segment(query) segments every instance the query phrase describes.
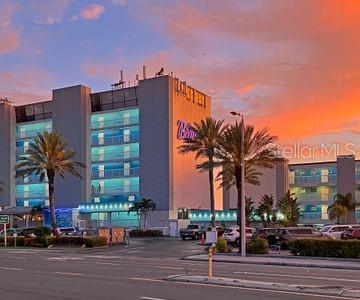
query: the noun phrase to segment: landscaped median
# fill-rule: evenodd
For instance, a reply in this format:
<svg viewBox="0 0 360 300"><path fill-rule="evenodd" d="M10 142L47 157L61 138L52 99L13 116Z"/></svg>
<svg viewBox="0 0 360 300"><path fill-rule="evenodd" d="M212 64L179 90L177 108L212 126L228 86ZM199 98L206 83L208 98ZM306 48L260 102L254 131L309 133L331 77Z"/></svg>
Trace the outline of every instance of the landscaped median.
<svg viewBox="0 0 360 300"><path fill-rule="evenodd" d="M216 277L210 278L206 276L191 275L173 275L166 278L169 281L175 282L179 282L203 284L234 287L243 288L249 288L266 290L273 291L283 291L297 293L301 293L321 295L330 296L338 296L351 298L358 299L360 298L360 290L348 289L339 287L313 286L293 285L289 284L277 283L273 282L253 281L230 278Z"/></svg>
<svg viewBox="0 0 360 300"><path fill-rule="evenodd" d="M91 248L96 247L107 246L107 239L104 237L99 237L95 236L91 237L78 237L66 236L54 237L48 236L46 237L16 237L18 238L10 237L7 238L7 245L13 247L11 246L24 247L39 247L41 248L57 246L64 247L82 247ZM4 238L0 238L0 246L4 246Z"/></svg>

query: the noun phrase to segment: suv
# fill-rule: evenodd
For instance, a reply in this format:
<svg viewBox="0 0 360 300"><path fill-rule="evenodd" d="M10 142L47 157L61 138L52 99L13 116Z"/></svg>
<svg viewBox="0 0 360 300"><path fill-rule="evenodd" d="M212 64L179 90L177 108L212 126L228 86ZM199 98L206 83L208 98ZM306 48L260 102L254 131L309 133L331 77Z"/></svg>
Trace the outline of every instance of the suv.
<svg viewBox="0 0 360 300"><path fill-rule="evenodd" d="M194 240L200 239L203 233L203 230L200 225L196 224L190 224L184 229L180 229L180 235L183 241L184 240L187 238L196 239Z"/></svg>
<svg viewBox="0 0 360 300"><path fill-rule="evenodd" d="M345 240L352 239L360 239L360 228L354 229L356 228L351 228L353 229L349 229L341 233L341 239Z"/></svg>
<svg viewBox="0 0 360 300"><path fill-rule="evenodd" d="M287 228L282 228L279 234L279 242L282 248L287 248L291 240L301 239L308 238L321 238L322 234L317 230L313 228L309 227L291 227Z"/></svg>
<svg viewBox="0 0 360 300"><path fill-rule="evenodd" d="M68 236L73 236L77 234L77 231L75 227L59 227L61 228L57 228L59 235Z"/></svg>
<svg viewBox="0 0 360 300"><path fill-rule="evenodd" d="M331 225L323 227L320 231L321 232L323 236L325 236L329 237L333 239L341 239L341 236L343 232L348 231L354 229L360 229L360 225L353 224L355 225Z"/></svg>
<svg viewBox="0 0 360 300"><path fill-rule="evenodd" d="M238 245L239 243L240 238L239 227L238 225L234 225L236 226L232 226L226 229L223 235L224 239L230 244L234 244ZM254 228L246 227L246 240L250 241L252 237L256 230Z"/></svg>

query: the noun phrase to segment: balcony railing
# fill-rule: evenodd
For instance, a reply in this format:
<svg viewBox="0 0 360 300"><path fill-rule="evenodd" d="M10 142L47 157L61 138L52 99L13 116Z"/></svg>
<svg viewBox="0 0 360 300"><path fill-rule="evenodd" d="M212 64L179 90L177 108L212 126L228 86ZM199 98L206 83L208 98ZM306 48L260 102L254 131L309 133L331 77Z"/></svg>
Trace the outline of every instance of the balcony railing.
<svg viewBox="0 0 360 300"><path fill-rule="evenodd" d="M139 156L139 151L131 151L127 152L119 152L100 154L92 154L92 160L93 162L106 161L115 161L132 159L140 157Z"/></svg>
<svg viewBox="0 0 360 300"><path fill-rule="evenodd" d="M336 193L329 193L322 196L321 193L316 193L316 192L314 193L297 193L296 195L297 199L301 202L324 202L330 201L332 202Z"/></svg>
<svg viewBox="0 0 360 300"><path fill-rule="evenodd" d="M129 169L117 169L101 171L93 171L92 174L92 179L109 178L115 178L131 176L138 176L139 172L139 168L133 168Z"/></svg>
<svg viewBox="0 0 360 300"><path fill-rule="evenodd" d="M129 136L124 135L121 135L112 137L96 138L92 138L92 142L91 145L94 146L102 146L115 145L119 145L129 143L139 142L139 136L138 134L134 135L136 134L133 135L127 135Z"/></svg>
<svg viewBox="0 0 360 300"><path fill-rule="evenodd" d="M96 121L91 122L91 129L94 130L102 129L107 128L112 128L125 127L135 125L139 123L139 118L137 115L136 117L122 118L112 120Z"/></svg>
<svg viewBox="0 0 360 300"><path fill-rule="evenodd" d="M31 176L24 178L20 177L16 179L16 184L20 185L27 184L36 184L40 183L40 177L38 176ZM48 182L47 179L43 179L45 180L41 182L43 183L47 183Z"/></svg>
<svg viewBox="0 0 360 300"><path fill-rule="evenodd" d="M311 175L295 176L293 185L300 186L310 186L324 184L336 184L337 176L336 174L332 174L327 176L315 175ZM328 180L326 181L322 181L321 178L323 177L327 177Z"/></svg>
<svg viewBox="0 0 360 300"><path fill-rule="evenodd" d="M127 194L132 195L135 193L139 192L139 185L128 185L130 186L112 187L107 187L103 188L96 186L92 186L91 189L91 193L93 197L96 197L108 195L122 195Z"/></svg>
<svg viewBox="0 0 360 300"><path fill-rule="evenodd" d="M36 137L38 133L43 133L45 131L50 132L53 130L50 128L43 128L45 129L28 130L27 130L23 132L18 131L16 134L16 139L19 140L26 139L30 139Z"/></svg>
<svg viewBox="0 0 360 300"><path fill-rule="evenodd" d="M39 191L33 192L35 191L30 191L28 192L16 192L16 198L19 199L23 199L40 198L49 198L48 191Z"/></svg>
<svg viewBox="0 0 360 300"><path fill-rule="evenodd" d="M315 212L313 213L300 213L300 216L299 223L312 224L316 223L320 223L329 222L329 219L327 218L321 218L324 217L321 212Z"/></svg>

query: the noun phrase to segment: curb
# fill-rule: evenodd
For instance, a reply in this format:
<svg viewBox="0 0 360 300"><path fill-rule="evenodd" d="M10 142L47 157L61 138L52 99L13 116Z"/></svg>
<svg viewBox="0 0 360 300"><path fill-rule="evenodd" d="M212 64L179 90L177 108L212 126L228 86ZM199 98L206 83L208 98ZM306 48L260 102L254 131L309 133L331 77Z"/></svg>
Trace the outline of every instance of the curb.
<svg viewBox="0 0 360 300"><path fill-rule="evenodd" d="M176 275L172 275L164 279L171 282L195 283L204 284L214 285L221 286L229 286L234 287L245 288L262 289L272 291L280 291L321 295L328 296L348 297L356 299L360 299L360 290L345 289L345 288L329 286L314 286L292 285L280 283L254 281L237 279L230 278L216 277L211 278L204 276L192 276Z"/></svg>
<svg viewBox="0 0 360 300"><path fill-rule="evenodd" d="M267 262L255 261L227 260L215 255L214 257L213 255L213 261L215 262L230 263L239 264L262 265L284 266L297 267L320 268L331 269L354 270L360 270L360 263L357 267L357 265L346 266L342 265L331 266L333 265L320 264L308 263L309 262L302 264L303 263L287 262ZM199 257L189 256L190 257L185 257L184 260L195 261L208 261L208 258L203 258Z"/></svg>

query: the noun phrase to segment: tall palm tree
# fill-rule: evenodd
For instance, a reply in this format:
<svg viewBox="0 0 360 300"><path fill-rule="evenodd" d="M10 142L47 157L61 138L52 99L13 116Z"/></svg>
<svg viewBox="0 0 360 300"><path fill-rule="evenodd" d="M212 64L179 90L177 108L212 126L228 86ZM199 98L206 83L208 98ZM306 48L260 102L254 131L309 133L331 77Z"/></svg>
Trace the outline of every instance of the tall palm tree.
<svg viewBox="0 0 360 300"><path fill-rule="evenodd" d="M43 182L47 177L48 181L49 198L51 217L51 226L54 234L57 235L57 229L55 209L55 198L54 194L55 188L55 180L57 175L64 179L65 173L68 173L78 178L83 179L77 169L86 167L83 163L70 160L75 156L75 152L71 149L67 149L68 144L59 132L54 131L50 132L44 132L39 134L35 137L34 141L29 144L29 148L25 155L21 156L18 163L15 167L16 173L16 177L26 177L31 175L40 176L40 182Z"/></svg>
<svg viewBox="0 0 360 300"><path fill-rule="evenodd" d="M242 123L235 122L237 123L228 128L227 129L220 143L220 149L218 158L221 162L222 170L219 174L219 178L221 178L223 187L228 188L233 185L235 185L238 193L237 206L237 222L240 227L240 214L242 209L241 196L241 171L242 149L244 149L244 160L245 182L255 185L260 185L259 177L263 174L256 168L260 167L267 168L272 168L276 159L276 149L274 144L277 138L277 137L270 134L266 128L258 131L251 125L244 125L244 148L241 144L242 136Z"/></svg>
<svg viewBox="0 0 360 300"><path fill-rule="evenodd" d="M266 195L263 195L260 201L258 209L258 214L260 217L264 225L264 226L268 226L268 225L272 220L272 216L274 203L274 199L272 195L264 194Z"/></svg>
<svg viewBox="0 0 360 300"><path fill-rule="evenodd" d="M286 226L293 226L297 225L298 222L300 217L300 206L294 193L291 193L289 189L282 198L281 197L278 201L277 206L279 210L283 217L282 223Z"/></svg>
<svg viewBox="0 0 360 300"><path fill-rule="evenodd" d="M246 197L245 200L245 208L246 222L246 226L249 226L250 222L252 222L254 220L255 212L255 204L251 197Z"/></svg>
<svg viewBox="0 0 360 300"><path fill-rule="evenodd" d="M220 145L220 141L227 127L223 125L224 120L219 121L212 118L206 118L199 123L195 123L192 129L194 130L195 134L194 138L184 140L184 143L179 148L179 153L184 154L191 152L195 153L195 159L203 161L195 167L201 172L208 172L210 192L211 220L212 226L215 227L215 208L214 185L214 168L216 167L216 163L215 159Z"/></svg>
<svg viewBox="0 0 360 300"><path fill-rule="evenodd" d="M156 204L152 199L148 198L144 198L139 202L135 202L133 206L129 207L128 214L131 212L136 212L138 216L139 226L141 229L141 224L140 219L141 215L143 215L144 221L143 225L144 223L143 229L147 228L146 227L147 216L148 212L153 212L156 208Z"/></svg>
<svg viewBox="0 0 360 300"><path fill-rule="evenodd" d="M328 212L330 220L337 220L337 224L341 224L340 223L341 218L346 217L348 213L348 208L340 204L336 204L336 203L328 207Z"/></svg>

